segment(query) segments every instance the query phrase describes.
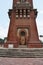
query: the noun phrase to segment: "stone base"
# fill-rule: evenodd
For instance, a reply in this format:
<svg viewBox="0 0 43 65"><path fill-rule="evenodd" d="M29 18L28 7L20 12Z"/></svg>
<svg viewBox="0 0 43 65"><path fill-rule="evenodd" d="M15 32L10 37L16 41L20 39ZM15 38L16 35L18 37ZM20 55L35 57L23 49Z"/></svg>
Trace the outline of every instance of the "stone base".
<svg viewBox="0 0 43 65"><path fill-rule="evenodd" d="M0 51L0 57L4 57L17 58L43 58L43 48L36 48L38 49L34 48L1 48Z"/></svg>

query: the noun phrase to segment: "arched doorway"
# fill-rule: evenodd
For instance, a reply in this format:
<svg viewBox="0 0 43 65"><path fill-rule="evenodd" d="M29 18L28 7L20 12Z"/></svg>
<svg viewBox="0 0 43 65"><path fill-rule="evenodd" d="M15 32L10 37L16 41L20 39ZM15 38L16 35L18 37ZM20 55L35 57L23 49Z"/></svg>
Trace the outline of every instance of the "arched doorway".
<svg viewBox="0 0 43 65"><path fill-rule="evenodd" d="M19 46L17 47L22 48L27 48L27 42L29 35L29 33L28 28L18 28L17 31L17 35Z"/></svg>
<svg viewBox="0 0 43 65"><path fill-rule="evenodd" d="M21 31L20 34L20 45L25 45L26 44L26 40L25 35L26 37L26 32L25 31Z"/></svg>

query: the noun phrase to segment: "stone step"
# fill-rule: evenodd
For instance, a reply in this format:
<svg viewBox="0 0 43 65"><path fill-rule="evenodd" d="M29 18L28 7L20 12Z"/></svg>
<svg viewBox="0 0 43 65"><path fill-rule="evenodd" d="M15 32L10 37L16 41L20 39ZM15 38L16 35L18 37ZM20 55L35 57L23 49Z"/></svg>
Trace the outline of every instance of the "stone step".
<svg viewBox="0 0 43 65"><path fill-rule="evenodd" d="M0 57L10 57L14 58L12 57L17 58L43 58L43 48L11 48L13 49L7 48L1 48L0 51Z"/></svg>

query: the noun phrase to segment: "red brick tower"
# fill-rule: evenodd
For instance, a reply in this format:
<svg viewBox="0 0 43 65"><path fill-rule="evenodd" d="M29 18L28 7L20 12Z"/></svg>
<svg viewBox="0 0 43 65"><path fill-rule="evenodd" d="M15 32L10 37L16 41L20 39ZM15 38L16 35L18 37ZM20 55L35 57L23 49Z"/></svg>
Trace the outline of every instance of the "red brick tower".
<svg viewBox="0 0 43 65"><path fill-rule="evenodd" d="M33 1L31 0L13 0L13 8L9 10L8 15L9 13L10 22L8 34L7 41L5 44L5 47L10 47L12 44L12 47L17 48L20 46L21 48L21 46L25 46L29 48L40 48L41 46L41 44L39 40L38 35L36 24L37 10L38 9L33 9Z"/></svg>

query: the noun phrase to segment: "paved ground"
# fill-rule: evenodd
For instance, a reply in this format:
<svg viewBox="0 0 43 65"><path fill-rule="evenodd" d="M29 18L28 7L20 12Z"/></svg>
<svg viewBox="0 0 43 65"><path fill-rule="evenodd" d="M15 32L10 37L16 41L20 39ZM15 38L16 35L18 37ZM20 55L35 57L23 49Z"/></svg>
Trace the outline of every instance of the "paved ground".
<svg viewBox="0 0 43 65"><path fill-rule="evenodd" d="M0 65L43 65L43 58L0 58Z"/></svg>

